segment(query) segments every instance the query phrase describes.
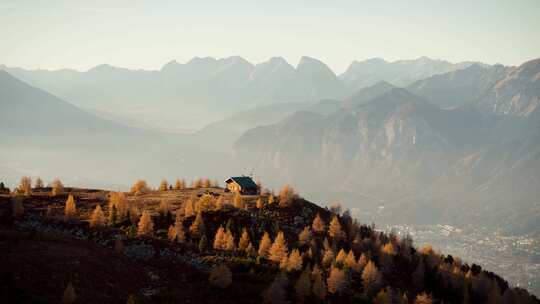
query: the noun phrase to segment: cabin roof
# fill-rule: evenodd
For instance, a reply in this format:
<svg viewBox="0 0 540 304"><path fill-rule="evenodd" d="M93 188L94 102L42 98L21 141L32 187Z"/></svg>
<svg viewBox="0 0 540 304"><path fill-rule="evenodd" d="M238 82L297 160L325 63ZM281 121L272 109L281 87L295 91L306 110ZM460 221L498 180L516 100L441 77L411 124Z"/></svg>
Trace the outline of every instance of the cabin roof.
<svg viewBox="0 0 540 304"><path fill-rule="evenodd" d="M245 189L252 188L257 188L257 186L256 184L251 177L245 176L241 176L239 177L231 177L225 181L227 184L233 182L237 183L239 185L243 188Z"/></svg>

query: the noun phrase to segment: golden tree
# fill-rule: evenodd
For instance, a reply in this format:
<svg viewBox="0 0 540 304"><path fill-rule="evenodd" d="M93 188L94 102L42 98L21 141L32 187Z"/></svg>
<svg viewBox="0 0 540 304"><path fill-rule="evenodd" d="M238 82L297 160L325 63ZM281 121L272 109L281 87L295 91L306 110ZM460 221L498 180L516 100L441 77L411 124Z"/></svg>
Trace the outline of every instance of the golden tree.
<svg viewBox="0 0 540 304"><path fill-rule="evenodd" d="M273 205L275 201L274 197L271 193L268 197L268 202L267 200L268 205Z"/></svg>
<svg viewBox="0 0 540 304"><path fill-rule="evenodd" d="M310 242L311 238L311 232L310 230L306 225L299 235L299 244L302 245L306 245Z"/></svg>
<svg viewBox="0 0 540 304"><path fill-rule="evenodd" d="M318 232L316 233L321 233L325 231L325 224L323 220L321 218L319 214L317 214L313 221L312 226L313 231Z"/></svg>
<svg viewBox="0 0 540 304"><path fill-rule="evenodd" d="M138 225L137 235L151 235L153 232L153 222L150 213L146 210L144 210L140 218Z"/></svg>
<svg viewBox="0 0 540 304"><path fill-rule="evenodd" d="M66 288L63 293L62 302L64 304L70 304L75 303L76 298L76 294L73 286L71 282L69 282Z"/></svg>
<svg viewBox="0 0 540 304"><path fill-rule="evenodd" d="M353 250L350 250L345 260L345 265L350 269L358 271L358 265L356 261L356 258L353 252Z"/></svg>
<svg viewBox="0 0 540 304"><path fill-rule="evenodd" d="M109 219L110 223L115 224L120 221L120 222L126 219L128 213L128 209L127 200L123 192L111 192L109 200Z"/></svg>
<svg viewBox="0 0 540 304"><path fill-rule="evenodd" d="M39 177L38 177L35 182L34 187L34 188L39 189L43 188L44 187L44 183L42 179Z"/></svg>
<svg viewBox="0 0 540 304"><path fill-rule="evenodd" d="M73 195L69 194L68 198L66 201L64 213L65 217L65 219L69 219L73 218L76 214L76 204Z"/></svg>
<svg viewBox="0 0 540 304"><path fill-rule="evenodd" d="M175 182L174 189L176 190L180 190L185 188L185 181L186 180L182 179L177 178Z"/></svg>
<svg viewBox="0 0 540 304"><path fill-rule="evenodd" d="M205 188L209 188L211 187L211 183L210 179L206 178L202 180L202 187Z"/></svg>
<svg viewBox="0 0 540 304"><path fill-rule="evenodd" d="M392 255L392 256L397 254L397 253L392 243L390 242L381 247L381 252L387 255Z"/></svg>
<svg viewBox="0 0 540 304"><path fill-rule="evenodd" d="M272 242L267 232L264 232L263 236L259 244L258 253L258 255L262 257L267 258L269 257L269 253L270 249L272 246Z"/></svg>
<svg viewBox="0 0 540 304"><path fill-rule="evenodd" d="M215 236L213 244L213 248L219 250L223 250L225 247L226 243L225 234L225 230L222 225L217 230Z"/></svg>
<svg viewBox="0 0 540 304"><path fill-rule="evenodd" d="M213 196L209 194L203 194L199 199L196 204L195 209L196 212L203 211L201 212L205 212L209 211L213 209Z"/></svg>
<svg viewBox="0 0 540 304"><path fill-rule="evenodd" d="M358 271L360 271L364 269L368 262L369 261L367 256L365 255L367 254L362 253L358 260L357 265Z"/></svg>
<svg viewBox="0 0 540 304"><path fill-rule="evenodd" d="M241 195L238 193L237 192L234 198L234 207L240 209L245 209L245 204L243 200Z"/></svg>
<svg viewBox="0 0 540 304"><path fill-rule="evenodd" d="M52 187L51 194L52 196L56 196L60 194L64 191L64 186L62 182L58 179L54 179L51 184L51 189Z"/></svg>
<svg viewBox="0 0 540 304"><path fill-rule="evenodd" d="M100 205L98 203L92 213L90 220L90 224L89 224L91 228L101 227L104 226L105 222L105 217Z"/></svg>
<svg viewBox="0 0 540 304"><path fill-rule="evenodd" d="M150 192L150 188L148 186L146 181L141 179L140 179L136 181L131 188L130 192L136 195L144 194Z"/></svg>
<svg viewBox="0 0 540 304"><path fill-rule="evenodd" d="M19 192L25 195L30 195L32 191L31 184L32 182L31 177L27 176L22 176L18 188L18 192Z"/></svg>
<svg viewBox="0 0 540 304"><path fill-rule="evenodd" d="M280 192L279 206L281 207L285 207L290 206L293 200L294 196L294 189L290 186L286 184L287 185L284 185Z"/></svg>
<svg viewBox="0 0 540 304"><path fill-rule="evenodd" d="M374 304L392 304L392 300L386 289L385 287L385 289L381 289L377 294L373 301Z"/></svg>
<svg viewBox="0 0 540 304"><path fill-rule="evenodd" d="M247 256L252 257L256 257L257 253L257 252L251 242L250 241L245 251L247 255Z"/></svg>
<svg viewBox="0 0 540 304"><path fill-rule="evenodd" d="M221 265L214 267L211 271L209 277L209 283L213 286L215 286L223 289L228 287L232 282L232 274L229 268L225 265L221 264Z"/></svg>
<svg viewBox="0 0 540 304"><path fill-rule="evenodd" d="M330 274L327 280L328 290L329 293L336 294L342 294L346 289L348 284L344 271L336 267L332 267Z"/></svg>
<svg viewBox="0 0 540 304"><path fill-rule="evenodd" d="M170 214L170 205L169 201L165 200L166 199L161 199L158 208L158 213L163 217L165 217L169 212Z"/></svg>
<svg viewBox="0 0 540 304"><path fill-rule="evenodd" d="M201 178L197 178L192 182L193 188L201 188L202 186L202 180Z"/></svg>
<svg viewBox="0 0 540 304"><path fill-rule="evenodd" d="M194 215L195 209L194 211L193 201L190 199L188 199L185 204L184 207L184 213L185 217L190 217Z"/></svg>
<svg viewBox="0 0 540 304"><path fill-rule="evenodd" d="M282 257L287 256L288 252L288 250L286 242L285 237L282 231L279 231L269 251L269 259L275 262L279 262L284 258Z"/></svg>
<svg viewBox="0 0 540 304"><path fill-rule="evenodd" d="M287 271L288 260L288 256L284 255L279 263L279 269L283 272Z"/></svg>
<svg viewBox="0 0 540 304"><path fill-rule="evenodd" d="M263 202L261 197L259 197L256 202L256 208L258 209L262 209L264 207Z"/></svg>
<svg viewBox="0 0 540 304"><path fill-rule="evenodd" d="M220 196L216 199L214 207L216 208L213 208L217 211L222 210L223 208L223 204L224 204L223 200L223 196L222 195L218 195Z"/></svg>
<svg viewBox="0 0 540 304"><path fill-rule="evenodd" d="M333 261L335 256L332 250L333 249L328 248L327 250L326 248L324 255L323 254L322 264L324 268L328 268L331 264Z"/></svg>
<svg viewBox="0 0 540 304"><path fill-rule="evenodd" d="M417 295L415 299L414 304L432 304L433 302L433 301L430 295L429 295L424 292L422 293Z"/></svg>
<svg viewBox="0 0 540 304"><path fill-rule="evenodd" d="M371 293L377 290L379 286L381 280L381 276L375 264L371 261L369 261L365 267L362 273L362 280L364 287L364 291L367 293Z"/></svg>
<svg viewBox="0 0 540 304"><path fill-rule="evenodd" d="M246 252L246 250L250 241L249 235L246 228L244 228L243 227L242 232L238 245L238 249L243 252Z"/></svg>
<svg viewBox="0 0 540 304"><path fill-rule="evenodd" d="M197 238L201 238L204 234L205 236L205 225L202 216L202 212L198 212L196 217L189 229L191 236Z"/></svg>
<svg viewBox="0 0 540 304"><path fill-rule="evenodd" d="M137 224L139 220L140 215L138 207L136 205L132 205L129 212L129 219L131 224Z"/></svg>
<svg viewBox="0 0 540 304"><path fill-rule="evenodd" d="M344 233L341 227L341 225L337 216L334 216L331 221L329 227L328 232L329 236L335 239L337 239L339 240L345 237Z"/></svg>
<svg viewBox="0 0 540 304"><path fill-rule="evenodd" d="M287 271L290 271L288 272L294 271L301 270L303 262L302 258L298 249L293 249L291 253L288 258L287 265Z"/></svg>
<svg viewBox="0 0 540 304"><path fill-rule="evenodd" d="M170 225L168 229L167 237L169 241L176 241L177 236L177 232L175 227L174 225Z"/></svg>
<svg viewBox="0 0 540 304"><path fill-rule="evenodd" d="M303 303L306 298L311 294L311 288L312 288L310 276L310 272L308 267L307 266L301 274L294 287L295 287L296 295L298 302L299 303Z"/></svg>
<svg viewBox="0 0 540 304"><path fill-rule="evenodd" d="M167 179L164 178L160 183L159 190L160 191L167 191L169 186Z"/></svg>
<svg viewBox="0 0 540 304"><path fill-rule="evenodd" d="M345 249L340 249L340 251L339 251L337 256L336 257L336 262L343 264L344 264L347 257L347 255L344 250Z"/></svg>

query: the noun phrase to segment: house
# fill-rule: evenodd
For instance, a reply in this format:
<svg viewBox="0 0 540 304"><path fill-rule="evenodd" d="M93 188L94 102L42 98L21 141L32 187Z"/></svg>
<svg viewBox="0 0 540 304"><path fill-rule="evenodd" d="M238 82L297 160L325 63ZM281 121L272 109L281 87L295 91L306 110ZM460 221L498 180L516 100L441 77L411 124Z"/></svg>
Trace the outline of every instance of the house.
<svg viewBox="0 0 540 304"><path fill-rule="evenodd" d="M252 178L247 176L242 176L238 177L231 177L225 181L226 185L226 191L234 192L242 194L255 195L259 193L259 189L258 185L254 182Z"/></svg>

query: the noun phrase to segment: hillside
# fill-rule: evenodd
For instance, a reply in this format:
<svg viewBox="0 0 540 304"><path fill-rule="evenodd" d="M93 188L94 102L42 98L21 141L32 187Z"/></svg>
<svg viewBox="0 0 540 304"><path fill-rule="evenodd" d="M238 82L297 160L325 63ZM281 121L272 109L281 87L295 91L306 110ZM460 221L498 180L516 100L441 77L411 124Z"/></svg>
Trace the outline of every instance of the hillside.
<svg viewBox="0 0 540 304"><path fill-rule="evenodd" d="M409 237L377 232L374 227L358 223L338 208L326 209L302 199L289 188L273 199L269 195L237 197L218 187L183 188L180 183L178 189L160 191L137 187L137 193L113 193L108 191L77 188L55 188L56 194L51 195L51 188L35 188L27 195L0 195L0 245L4 256L0 263L3 271L1 297L11 303L56 303L61 299L76 299L76 303L166 303L182 301L192 303L280 303L299 301L333 303L441 303L540 303L523 289L509 287L507 282L495 274L451 256L442 254L428 247L416 249ZM74 198L75 207L70 207L68 194ZM262 241L264 232L270 235L269 241Z"/></svg>

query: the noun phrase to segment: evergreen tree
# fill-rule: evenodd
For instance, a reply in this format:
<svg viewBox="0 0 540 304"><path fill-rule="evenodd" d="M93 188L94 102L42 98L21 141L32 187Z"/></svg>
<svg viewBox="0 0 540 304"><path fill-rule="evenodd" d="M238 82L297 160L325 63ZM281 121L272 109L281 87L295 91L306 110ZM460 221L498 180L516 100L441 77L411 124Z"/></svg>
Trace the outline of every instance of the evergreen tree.
<svg viewBox="0 0 540 304"><path fill-rule="evenodd" d="M151 235L153 232L153 222L150 213L146 210L144 210L140 218L138 226L137 235Z"/></svg>
<svg viewBox="0 0 540 304"><path fill-rule="evenodd" d="M73 195L69 194L68 199L66 201L64 213L66 221L68 219L72 219L76 214L76 204Z"/></svg>
<svg viewBox="0 0 540 304"><path fill-rule="evenodd" d="M347 282L346 276L344 271L338 268L334 267L332 267L329 276L327 280L328 290L329 293L336 294L341 294L346 290L348 285Z"/></svg>
<svg viewBox="0 0 540 304"><path fill-rule="evenodd" d="M287 185L284 185L280 192L279 206L282 207L286 207L291 205L294 197L294 189L290 186L286 184Z"/></svg>
<svg viewBox="0 0 540 304"><path fill-rule="evenodd" d="M332 250L332 249L329 248L325 250L322 261L322 265L325 269L329 267L333 261L334 259L334 254Z"/></svg>
<svg viewBox="0 0 540 304"><path fill-rule="evenodd" d="M205 231L206 231L204 222L202 216L202 212L198 212L196 217L191 226L190 227L190 233L192 237L196 238L200 238L205 235Z"/></svg>
<svg viewBox="0 0 540 304"><path fill-rule="evenodd" d="M362 279L364 287L364 291L368 294L372 294L374 292L378 289L381 282L381 276L375 264L371 261L369 261L364 269L362 273Z"/></svg>
<svg viewBox="0 0 540 304"><path fill-rule="evenodd" d="M321 218L319 214L317 214L313 221L312 226L313 231L318 232L316 233L321 233L325 231L325 224L323 220Z"/></svg>
<svg viewBox="0 0 540 304"><path fill-rule="evenodd" d="M269 257L269 252L272 245L272 242L267 232L264 232L264 234L259 244L258 253L258 255L262 257L267 258Z"/></svg>
<svg viewBox="0 0 540 304"><path fill-rule="evenodd" d="M223 250L225 247L225 231L223 227L221 225L217 230L215 236L213 244L213 248L219 250Z"/></svg>
<svg viewBox="0 0 540 304"><path fill-rule="evenodd" d="M347 255L343 249L340 249L336 258L336 262L341 264L341 265L345 264L345 261L347 257Z"/></svg>
<svg viewBox="0 0 540 304"><path fill-rule="evenodd" d="M230 230L227 230L225 236L226 234L226 239L225 250L230 251L234 251L236 250L236 246L233 234L232 233Z"/></svg>
<svg viewBox="0 0 540 304"><path fill-rule="evenodd" d="M333 239L340 240L344 238L345 236L340 223L337 217L338 216L334 216L331 221L330 223L328 232L329 236L333 238Z"/></svg>
<svg viewBox="0 0 540 304"><path fill-rule="evenodd" d="M246 228L243 228L242 231L241 237L238 244L238 249L243 252L245 252L247 248L249 243L250 243L250 239Z"/></svg>
<svg viewBox="0 0 540 304"><path fill-rule="evenodd" d="M299 235L299 243L302 247L302 245L306 245L310 242L311 238L311 232L310 230L306 225Z"/></svg>
<svg viewBox="0 0 540 304"><path fill-rule="evenodd" d="M290 271L294 271L301 270L303 261L298 249L293 249L291 253L288 258L287 265L287 271L292 272Z"/></svg>
<svg viewBox="0 0 540 304"><path fill-rule="evenodd" d="M101 227L104 226L105 222L105 217L100 205L98 204L97 204L91 216L90 220L90 224L89 224L91 228Z"/></svg>
<svg viewBox="0 0 540 304"><path fill-rule="evenodd" d="M279 231L276 238L269 251L269 259L275 262L279 262L284 258L282 257L287 256L288 250L284 235L282 231Z"/></svg>
<svg viewBox="0 0 540 304"><path fill-rule="evenodd" d="M353 250L350 250L345 260L345 264L348 268L353 270L358 271L358 265L356 261L356 258L353 252Z"/></svg>

